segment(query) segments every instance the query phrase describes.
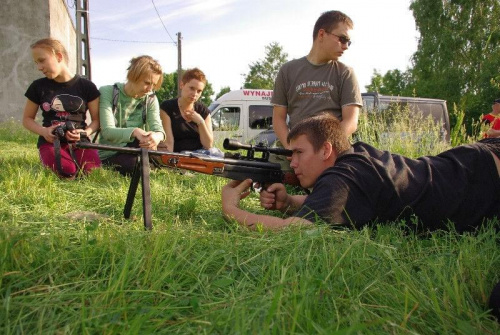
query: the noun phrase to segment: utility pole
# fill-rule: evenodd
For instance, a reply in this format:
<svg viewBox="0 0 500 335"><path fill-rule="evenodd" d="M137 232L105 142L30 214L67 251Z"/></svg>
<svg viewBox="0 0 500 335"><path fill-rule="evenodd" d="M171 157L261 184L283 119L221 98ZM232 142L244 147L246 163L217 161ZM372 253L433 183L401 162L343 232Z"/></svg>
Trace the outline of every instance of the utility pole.
<svg viewBox="0 0 500 335"><path fill-rule="evenodd" d="M181 89L180 88L182 72L182 64L181 45L181 32L178 32L177 34L178 40L177 38L178 57L178 67L177 71L178 79L177 77L178 92L178 96L180 96Z"/></svg>
<svg viewBox="0 0 500 335"><path fill-rule="evenodd" d="M89 43L89 39L88 0L75 0L76 4L76 33L77 55L77 73L82 76L87 78L87 79L91 80L90 48Z"/></svg>

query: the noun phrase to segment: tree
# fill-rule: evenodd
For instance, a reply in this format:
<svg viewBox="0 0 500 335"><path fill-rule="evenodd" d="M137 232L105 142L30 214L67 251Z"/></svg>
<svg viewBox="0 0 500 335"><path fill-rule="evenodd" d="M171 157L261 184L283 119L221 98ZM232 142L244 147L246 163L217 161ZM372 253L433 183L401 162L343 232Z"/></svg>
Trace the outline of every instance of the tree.
<svg viewBox="0 0 500 335"><path fill-rule="evenodd" d="M164 73L163 76L163 82L159 90L156 91L156 95L160 103L166 100L172 99L177 97L178 96L177 91L178 93L177 86L177 72L175 72L168 74Z"/></svg>
<svg viewBox="0 0 500 335"><path fill-rule="evenodd" d="M212 84L207 81L205 88L200 99L200 100L204 105L208 107L212 102L211 96L213 96L215 92L213 91Z"/></svg>
<svg viewBox="0 0 500 335"><path fill-rule="evenodd" d="M410 7L413 13L420 36L417 50L413 57L414 66L412 72L415 88L419 95L446 99L451 104L455 104L465 111L468 120L479 117L481 113L488 112L495 96L499 94L498 88L492 87L490 81L498 75L500 48L500 4L498 0L414 0Z"/></svg>
<svg viewBox="0 0 500 335"><path fill-rule="evenodd" d="M385 75L375 72L371 84L366 88L397 92L401 95L415 94L424 97L447 99L449 111L455 105L465 112L467 124L471 124L472 119L478 119L479 115L490 111L492 101L500 95L500 76L498 70L500 66L500 19L500 1L494 0L413 0L410 6L420 35L417 50L412 58L412 67L400 77L396 70L388 71ZM400 86L396 83L400 79Z"/></svg>
<svg viewBox="0 0 500 335"><path fill-rule="evenodd" d="M371 83L365 87L368 92L377 92L381 94L391 95L398 96L412 96L413 92L412 91L411 73L409 70L402 72L397 69L393 70L389 70L386 74L382 76L377 70L374 70L374 73L371 79Z"/></svg>
<svg viewBox="0 0 500 335"><path fill-rule="evenodd" d="M227 87L222 87L219 93L216 95L215 100L219 99L220 97L226 93L230 92L230 90L231 90L229 86L225 86Z"/></svg>
<svg viewBox="0 0 500 335"><path fill-rule="evenodd" d="M275 79L280 68L287 60L288 54L284 52L282 47L276 42L273 42L265 47L266 53L265 59L255 62L250 65L250 71L245 77L244 88L265 89L273 89Z"/></svg>
<svg viewBox="0 0 500 335"><path fill-rule="evenodd" d="M160 103L166 100L176 98L178 97L177 78L177 72L166 74L165 72L163 75L163 81L162 85L158 91L156 91L156 95ZM200 100L204 105L209 106L212 102L211 97L214 93L211 83L207 81L205 88L200 99Z"/></svg>
<svg viewBox="0 0 500 335"><path fill-rule="evenodd" d="M383 77L380 72L378 72L375 68L372 76L370 84L365 86L366 91L369 92L377 92L382 94L383 86L384 86L383 81Z"/></svg>

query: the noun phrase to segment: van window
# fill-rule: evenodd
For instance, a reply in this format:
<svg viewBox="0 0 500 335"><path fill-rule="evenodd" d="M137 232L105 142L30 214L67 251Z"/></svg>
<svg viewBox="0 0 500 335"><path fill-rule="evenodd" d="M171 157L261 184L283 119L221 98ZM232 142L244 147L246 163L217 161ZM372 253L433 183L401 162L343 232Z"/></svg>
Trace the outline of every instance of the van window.
<svg viewBox="0 0 500 335"><path fill-rule="evenodd" d="M390 102L388 101L384 101L380 100L378 105L377 108L380 111L387 110L389 107Z"/></svg>
<svg viewBox="0 0 500 335"><path fill-rule="evenodd" d="M363 96L362 100L363 102L363 107L365 110L370 112L374 110L375 106L375 98L372 96Z"/></svg>
<svg viewBox="0 0 500 335"><path fill-rule="evenodd" d="M273 106L269 105L249 105L249 124L251 129L269 129L272 123Z"/></svg>
<svg viewBox="0 0 500 335"><path fill-rule="evenodd" d="M240 116L241 112L239 107L223 107L218 110L212 115L212 125L214 131L234 131L238 130L240 122Z"/></svg>
<svg viewBox="0 0 500 335"><path fill-rule="evenodd" d="M431 103L420 102L416 102L413 109L411 110L423 112L422 113L426 118L428 115L432 115L435 120L438 120L443 121L444 114L443 111L443 107L441 104Z"/></svg>
<svg viewBox="0 0 500 335"><path fill-rule="evenodd" d="M403 110L408 107L408 103L396 100L392 100L380 99L378 106L378 111L384 111L388 110L392 111Z"/></svg>
<svg viewBox="0 0 500 335"><path fill-rule="evenodd" d="M442 104L431 104L430 107L430 111L434 118L444 120L444 114L445 116L444 109L444 108Z"/></svg>

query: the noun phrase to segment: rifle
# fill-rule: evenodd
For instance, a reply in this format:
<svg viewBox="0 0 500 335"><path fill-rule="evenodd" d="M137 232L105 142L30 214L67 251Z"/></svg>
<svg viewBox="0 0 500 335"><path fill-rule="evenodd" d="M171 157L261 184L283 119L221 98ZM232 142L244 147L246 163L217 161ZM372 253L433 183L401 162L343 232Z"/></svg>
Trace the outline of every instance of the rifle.
<svg viewBox="0 0 500 335"><path fill-rule="evenodd" d="M150 171L149 156L159 156L163 166L176 169L181 169L237 180L253 179L254 184L258 183L262 186L274 183L281 183L299 186L300 184L294 173L282 171L279 163L269 162L270 154L278 155L291 156L292 151L287 149L267 147L260 143L256 145L244 144L232 139L225 139L222 146L227 150L245 150L247 154L225 152L224 158L195 153L178 153L165 151L151 150L143 148L123 147L85 142L77 142L76 147L81 148L115 151L128 154L139 155L132 177L124 210L124 217L129 219L139 180L142 179L142 190L144 225L147 230L152 229L151 214L151 201L149 175ZM255 156L256 152L262 153L261 157Z"/></svg>
<svg viewBox="0 0 500 335"><path fill-rule="evenodd" d="M262 185L277 183L281 183L293 185L301 185L293 172L283 172L279 163L268 162L270 154L291 156L292 151L281 148L271 148L260 144L256 145L242 144L235 140L229 139L225 139L223 143L224 150L246 150L246 156L239 153L225 153L224 158L215 157L201 154L193 153L186 154L167 152L159 152L151 153L160 155L162 163L167 167L183 169L216 176L224 177L229 179L238 180L252 179L253 182ZM255 152L262 152L262 157L255 157Z"/></svg>

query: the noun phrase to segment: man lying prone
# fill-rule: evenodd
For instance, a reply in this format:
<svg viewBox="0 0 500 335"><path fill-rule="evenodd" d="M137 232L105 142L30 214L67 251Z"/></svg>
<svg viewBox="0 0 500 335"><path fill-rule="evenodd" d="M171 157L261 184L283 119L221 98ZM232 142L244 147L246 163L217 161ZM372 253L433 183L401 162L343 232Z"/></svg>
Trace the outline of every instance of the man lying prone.
<svg viewBox="0 0 500 335"><path fill-rule="evenodd" d="M222 190L222 208L225 216L251 228L259 224L266 228L274 229L294 224L311 224L320 220L334 227L359 228L375 220L383 222L404 220L424 230L447 229L450 221L458 233L477 229L489 218L500 217L500 138L485 139L473 144L458 146L435 156L429 156L413 159L377 149L365 143L359 142L351 146L336 119L325 114L300 121L288 135L289 146L293 153L290 165L304 188L314 188L309 195L289 195L282 184L273 184L261 192L260 200L262 207L291 214L286 218L254 214L239 208L239 202L249 194L250 180L229 182Z"/></svg>

